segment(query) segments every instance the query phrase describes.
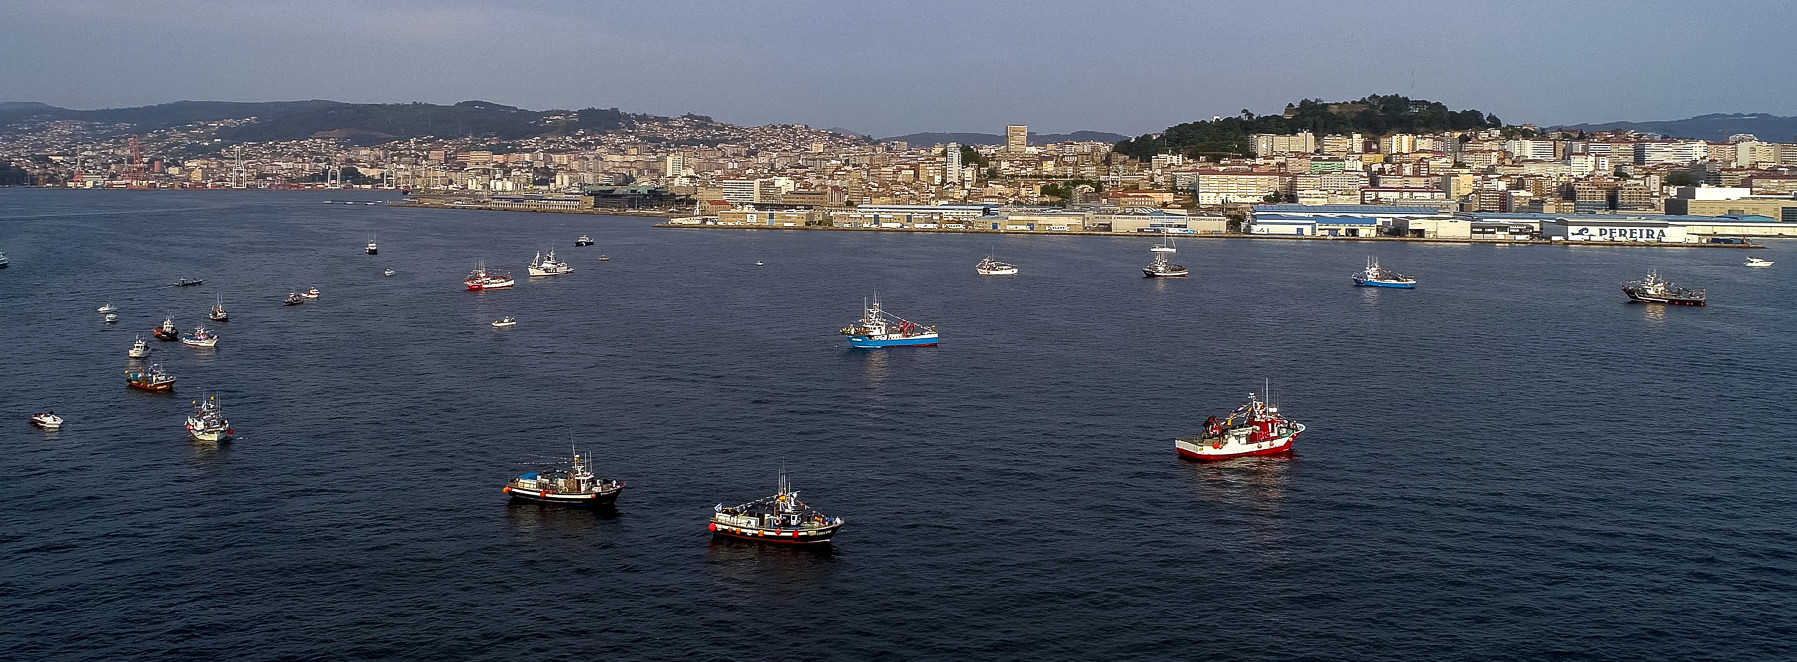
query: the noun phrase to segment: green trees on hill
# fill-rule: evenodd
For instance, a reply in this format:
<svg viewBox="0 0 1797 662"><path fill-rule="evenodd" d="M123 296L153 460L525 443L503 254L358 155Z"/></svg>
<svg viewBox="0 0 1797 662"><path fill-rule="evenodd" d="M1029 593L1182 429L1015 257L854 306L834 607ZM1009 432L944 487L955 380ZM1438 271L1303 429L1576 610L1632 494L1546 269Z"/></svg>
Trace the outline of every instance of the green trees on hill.
<svg viewBox="0 0 1797 662"><path fill-rule="evenodd" d="M1472 109L1455 111L1438 102L1411 99L1400 95L1371 95L1354 102L1330 103L1315 99L1307 99L1288 107L1287 114L1258 116L1244 109L1241 115L1175 125L1158 136L1148 134L1117 143L1116 151L1144 161L1157 154L1176 153L1191 157L1236 157L1252 155L1252 134L1292 134L1307 131L1317 135L1357 133L1375 136L1393 133L1456 131L1503 127L1500 118Z"/></svg>

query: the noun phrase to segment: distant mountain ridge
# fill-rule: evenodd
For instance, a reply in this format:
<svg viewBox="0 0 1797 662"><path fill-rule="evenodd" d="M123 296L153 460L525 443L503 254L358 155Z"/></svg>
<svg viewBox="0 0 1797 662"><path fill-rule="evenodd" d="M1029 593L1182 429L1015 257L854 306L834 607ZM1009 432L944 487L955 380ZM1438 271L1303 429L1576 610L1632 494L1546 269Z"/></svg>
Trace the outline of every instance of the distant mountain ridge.
<svg viewBox="0 0 1797 662"><path fill-rule="evenodd" d="M1753 134L1764 141L1785 142L1797 140L1797 117L1772 115L1765 113L1713 113L1677 120L1651 121L1623 121L1569 125L1558 128L1594 131L1630 130L1678 138L1724 141L1731 135L1743 133Z"/></svg>
<svg viewBox="0 0 1797 662"><path fill-rule="evenodd" d="M884 142L904 142L916 145L932 145L953 142L965 145L976 146L1005 144L1003 135L972 132L965 133L955 132L922 132L878 139ZM1046 134L1030 133L1030 143L1037 144L1085 141L1113 143L1126 139L1125 135L1107 132L1082 130L1063 134Z"/></svg>

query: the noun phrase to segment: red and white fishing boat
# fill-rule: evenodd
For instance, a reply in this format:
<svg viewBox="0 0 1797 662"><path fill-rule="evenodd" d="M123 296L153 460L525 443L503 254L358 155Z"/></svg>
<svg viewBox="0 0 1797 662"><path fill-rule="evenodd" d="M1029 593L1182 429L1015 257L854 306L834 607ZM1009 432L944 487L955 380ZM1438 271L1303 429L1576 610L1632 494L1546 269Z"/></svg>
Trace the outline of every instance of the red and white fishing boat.
<svg viewBox="0 0 1797 662"><path fill-rule="evenodd" d="M1175 443L1176 451L1180 456L1203 461L1213 461L1253 455L1270 455L1290 452L1295 441L1305 429L1305 425L1283 418L1276 407L1262 402L1251 393L1249 403L1237 408L1220 422L1214 415L1206 421L1204 431L1197 437L1176 438Z"/></svg>
<svg viewBox="0 0 1797 662"><path fill-rule="evenodd" d="M484 262L478 263L475 270L471 271L464 281L466 288L471 291L478 290L510 288L514 285L513 279L508 271L500 270L490 270L484 266Z"/></svg>

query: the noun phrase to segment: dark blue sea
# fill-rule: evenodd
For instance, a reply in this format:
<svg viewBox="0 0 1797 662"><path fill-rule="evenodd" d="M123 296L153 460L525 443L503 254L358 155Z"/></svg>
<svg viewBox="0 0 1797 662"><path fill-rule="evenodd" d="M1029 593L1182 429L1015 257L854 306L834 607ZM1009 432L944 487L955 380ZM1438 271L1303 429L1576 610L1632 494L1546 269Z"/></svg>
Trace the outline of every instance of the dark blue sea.
<svg viewBox="0 0 1797 662"><path fill-rule="evenodd" d="M477 660L1797 659L1797 242L1773 242L1766 251L1194 239L1179 246L1190 280L1143 280L1151 239L655 229L650 219L322 204L358 193L0 191L0 333L0 657L22 660ZM1310 427L1294 456L1200 464L1176 458L1171 440L1261 391L1265 379L1283 412ZM782 466L808 503L849 522L830 550L711 541L704 526L713 508L772 494ZM501 485L573 443L591 452L600 474L629 483L614 513L507 503ZM166 316L191 329L220 295L232 315L215 350L155 342L153 357L180 379L173 396L127 389L121 375L130 341ZM942 329L941 347L854 352L837 333L875 290L890 311ZM575 265L574 274L494 292L465 293L459 280L479 261L516 272L546 247ZM1707 309L1628 305L1617 285L1652 270L1710 293ZM241 438L226 445L195 444L181 430L191 398L219 395ZM1348 279L1369 255L1422 280L1414 292L1354 288ZM1023 268L1017 277L977 277L972 265L988 253ZM59 433L30 428L26 417L51 408L69 421ZM316 286L320 300L284 308L287 292ZM103 325L95 307L119 305L121 322ZM1740 267L1749 253L1777 261L1769 270Z"/></svg>

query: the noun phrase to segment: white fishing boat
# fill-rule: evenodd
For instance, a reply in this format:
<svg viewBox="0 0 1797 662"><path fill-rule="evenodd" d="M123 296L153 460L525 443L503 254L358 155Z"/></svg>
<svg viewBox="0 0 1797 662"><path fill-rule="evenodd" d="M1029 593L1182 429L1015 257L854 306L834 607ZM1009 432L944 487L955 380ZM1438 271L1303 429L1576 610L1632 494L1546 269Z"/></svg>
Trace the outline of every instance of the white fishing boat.
<svg viewBox="0 0 1797 662"><path fill-rule="evenodd" d="M30 420L33 425L47 430L58 430L64 422L61 416L56 415L52 412L35 413L31 416Z"/></svg>
<svg viewBox="0 0 1797 662"><path fill-rule="evenodd" d="M573 271L569 264L557 260L553 250L549 250L546 254L539 252L527 268L530 277L543 277L563 275Z"/></svg>
<svg viewBox="0 0 1797 662"><path fill-rule="evenodd" d="M103 314L118 312L118 308L110 301L97 309L97 312Z"/></svg>
<svg viewBox="0 0 1797 662"><path fill-rule="evenodd" d="M315 286L297 294L300 296L307 299L316 299L320 297L320 292Z"/></svg>
<svg viewBox="0 0 1797 662"><path fill-rule="evenodd" d="M222 307L222 295L220 295L215 306L209 314L209 319L218 322L223 322L228 321L228 312Z"/></svg>
<svg viewBox="0 0 1797 662"><path fill-rule="evenodd" d="M151 351L149 345L139 335L135 340L133 345L127 352L128 357L132 359L141 359L147 357Z"/></svg>
<svg viewBox="0 0 1797 662"><path fill-rule="evenodd" d="M118 321L118 315L114 313L109 313L103 316L103 322L108 323L114 323Z"/></svg>
<svg viewBox="0 0 1797 662"><path fill-rule="evenodd" d="M378 246L373 235L372 234L370 239L365 246L365 252L369 255L378 255Z"/></svg>
<svg viewBox="0 0 1797 662"><path fill-rule="evenodd" d="M1774 262L1755 257L1749 257L1743 264L1743 266L1760 268L1773 266Z"/></svg>
<svg viewBox="0 0 1797 662"><path fill-rule="evenodd" d="M1019 273L1019 269L1014 265L995 260L989 255L976 265L976 272L980 275L1014 275Z"/></svg>
<svg viewBox="0 0 1797 662"><path fill-rule="evenodd" d="M493 321L491 324L494 328L508 328L513 326L516 324L516 320L510 316L506 316L501 319Z"/></svg>
<svg viewBox="0 0 1797 662"><path fill-rule="evenodd" d="M203 326L197 326L193 333L181 336L180 342L188 346L208 348L215 346L219 339L218 335L210 332Z"/></svg>
<svg viewBox="0 0 1797 662"><path fill-rule="evenodd" d="M212 396L200 401L193 401L194 410L186 419L185 428L194 440L210 442L229 441L234 432L230 422L224 415L216 397Z"/></svg>
<svg viewBox="0 0 1797 662"><path fill-rule="evenodd" d="M575 241L575 246L578 247L593 245L593 241L588 235L580 235Z"/></svg>

